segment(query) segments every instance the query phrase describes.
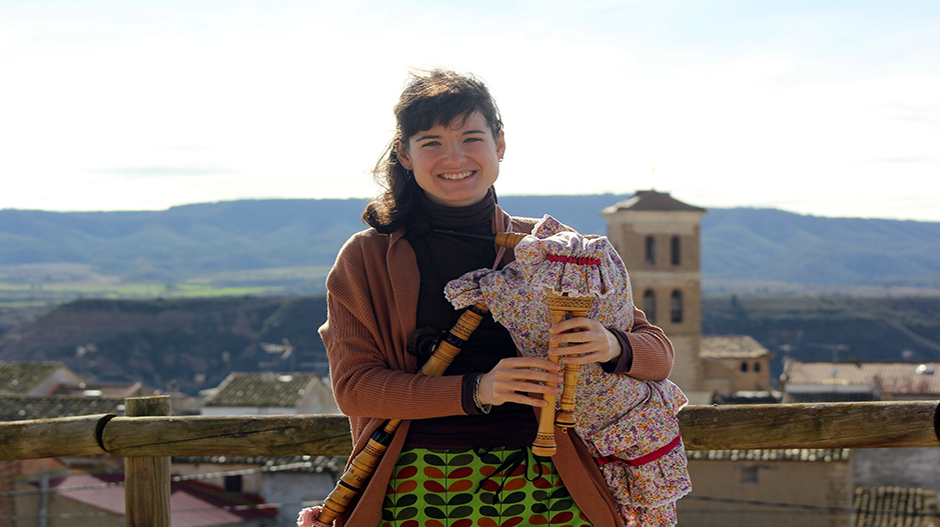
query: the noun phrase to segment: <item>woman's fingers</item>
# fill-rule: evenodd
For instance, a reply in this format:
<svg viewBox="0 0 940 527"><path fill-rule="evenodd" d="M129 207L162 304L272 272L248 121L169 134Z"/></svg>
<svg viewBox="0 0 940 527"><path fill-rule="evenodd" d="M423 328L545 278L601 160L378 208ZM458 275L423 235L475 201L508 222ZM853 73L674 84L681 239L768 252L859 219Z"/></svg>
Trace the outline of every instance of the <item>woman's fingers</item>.
<svg viewBox="0 0 940 527"><path fill-rule="evenodd" d="M546 359L530 357L514 357L501 360L491 371L483 375L478 390L478 394L481 404L501 405L507 402L512 402L534 406L543 406L547 404L539 397L531 397L530 394L545 394L558 393L558 388L553 385L563 381L563 376L559 374L560 366Z"/></svg>
<svg viewBox="0 0 940 527"><path fill-rule="evenodd" d="M608 330L598 322L592 319L581 317L564 320L550 327L551 342L558 347L548 349L550 356L562 357L561 362L565 364L586 364L594 362L608 362L619 357L622 352L619 340Z"/></svg>

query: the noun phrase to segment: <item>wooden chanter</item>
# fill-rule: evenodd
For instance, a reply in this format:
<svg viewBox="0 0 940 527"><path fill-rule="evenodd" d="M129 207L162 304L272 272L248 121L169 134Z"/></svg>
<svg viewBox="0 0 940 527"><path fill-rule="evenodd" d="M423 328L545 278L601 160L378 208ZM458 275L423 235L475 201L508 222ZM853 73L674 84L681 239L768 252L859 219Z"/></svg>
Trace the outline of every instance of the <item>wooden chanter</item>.
<svg viewBox="0 0 940 527"><path fill-rule="evenodd" d="M325 501L316 521L328 524L344 512L352 501L365 486L390 444L402 420L393 418L375 431L363 449L352 461L349 467ZM442 340L419 373L430 376L441 376L446 370L460 351L462 343L466 341L479 325L488 310L481 302L466 309L455 324Z"/></svg>
<svg viewBox="0 0 940 527"><path fill-rule="evenodd" d="M576 364L566 364L564 370L564 387L561 396L561 408L556 412L557 395L549 394L544 397L548 404L541 409L538 430L532 449L533 454L543 457L553 456L556 452L556 446L554 436L554 427L557 426L565 433L575 425L574 411L575 397L578 381L580 366ZM549 310L552 320L552 325L559 323L567 317L586 317L594 301L594 297L577 297L557 294L552 291L547 291L544 301ZM551 356L551 361L558 365L560 359L556 356ZM549 343L549 349L557 348L561 344ZM547 383L551 386L558 386L554 383Z"/></svg>

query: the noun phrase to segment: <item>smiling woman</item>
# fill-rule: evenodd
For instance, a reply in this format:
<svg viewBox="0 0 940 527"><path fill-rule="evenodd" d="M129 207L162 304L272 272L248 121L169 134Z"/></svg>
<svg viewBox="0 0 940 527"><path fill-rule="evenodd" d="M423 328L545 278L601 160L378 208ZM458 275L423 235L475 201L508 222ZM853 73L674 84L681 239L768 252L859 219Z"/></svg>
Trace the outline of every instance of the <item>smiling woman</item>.
<svg viewBox="0 0 940 527"><path fill-rule="evenodd" d="M362 218L371 228L355 235L344 245L328 278L328 321L319 329L329 357L333 390L338 406L350 419L355 455L387 447L368 483L345 475L337 490L356 487L357 501L331 499L321 521L319 507L302 513L300 525L321 527L334 518L337 525L411 527L490 525L571 525L581 527L617 527L636 522L622 517L590 452L576 434L556 434L557 453L550 458L535 456L531 446L538 430L536 412L558 393L560 365L543 357L521 356L508 329L484 310L476 311L480 326L460 338L459 352L441 376L420 373L448 327L465 327L466 310L455 310L443 294L446 283L480 268L501 269L513 260L512 251L498 252L490 240L444 234L452 230L478 235L531 232L538 220L510 216L497 205L494 187L506 145L499 111L485 84L470 76L437 70L414 76L396 104L397 132L374 171L386 191L366 208ZM634 325L626 332L580 316L553 325L548 332L565 347L554 348L564 364L602 363L609 374L627 374L639 379L664 380L671 370L673 349L665 335L629 303ZM663 514L663 521L643 525L674 525L674 507ZM402 421L390 439L385 425L390 421Z"/></svg>
<svg viewBox="0 0 940 527"><path fill-rule="evenodd" d="M505 140L503 131L495 133L488 127L482 114L477 111L447 126L439 124L413 138L406 139L407 145L399 146L398 155L400 163L407 170L412 171L414 179L430 200L440 205L455 206L466 206L481 202L499 175L499 163L505 150Z"/></svg>
<svg viewBox="0 0 940 527"><path fill-rule="evenodd" d="M363 215L364 221L381 233L390 234L404 226L410 235L423 226L421 218L409 217L419 197L426 198L436 204L448 206L464 206L480 202L499 176L499 164L505 151L505 138L498 108L485 85L475 78L436 70L423 77L417 77L404 90L394 111L398 125L395 136L375 168L376 177L386 190L379 199L369 204Z"/></svg>

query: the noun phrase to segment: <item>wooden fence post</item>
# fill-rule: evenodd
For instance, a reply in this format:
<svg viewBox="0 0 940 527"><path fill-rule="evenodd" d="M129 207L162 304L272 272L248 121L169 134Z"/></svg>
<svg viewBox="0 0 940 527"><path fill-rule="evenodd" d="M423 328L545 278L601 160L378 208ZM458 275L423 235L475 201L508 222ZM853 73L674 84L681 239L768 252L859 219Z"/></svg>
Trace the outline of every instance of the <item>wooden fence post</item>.
<svg viewBox="0 0 940 527"><path fill-rule="evenodd" d="M130 457L125 459L125 514L127 527L170 527L170 469L171 465L169 457L151 458L140 458ZM141 416L170 416L170 396L153 396L125 398L125 414L130 417Z"/></svg>

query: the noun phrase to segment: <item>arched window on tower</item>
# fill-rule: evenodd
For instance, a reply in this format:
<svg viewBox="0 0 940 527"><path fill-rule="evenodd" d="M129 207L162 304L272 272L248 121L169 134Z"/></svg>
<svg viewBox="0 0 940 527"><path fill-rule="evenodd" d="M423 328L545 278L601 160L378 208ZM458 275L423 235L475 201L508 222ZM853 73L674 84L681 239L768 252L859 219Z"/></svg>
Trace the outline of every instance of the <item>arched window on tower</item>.
<svg viewBox="0 0 940 527"><path fill-rule="evenodd" d="M670 318L672 323L681 323L683 320L683 310L682 293L678 290L674 290L671 295L670 314L671 312Z"/></svg>
<svg viewBox="0 0 940 527"><path fill-rule="evenodd" d="M672 236L670 244L670 256L671 264L678 267L681 263L681 244L679 236Z"/></svg>
<svg viewBox="0 0 940 527"><path fill-rule="evenodd" d="M645 239L645 261L647 265L656 265L656 239L652 236L647 236Z"/></svg>
<svg viewBox="0 0 940 527"><path fill-rule="evenodd" d="M652 324L656 324L656 304L655 291L649 289L644 292L643 301L643 310L647 317L648 321Z"/></svg>

